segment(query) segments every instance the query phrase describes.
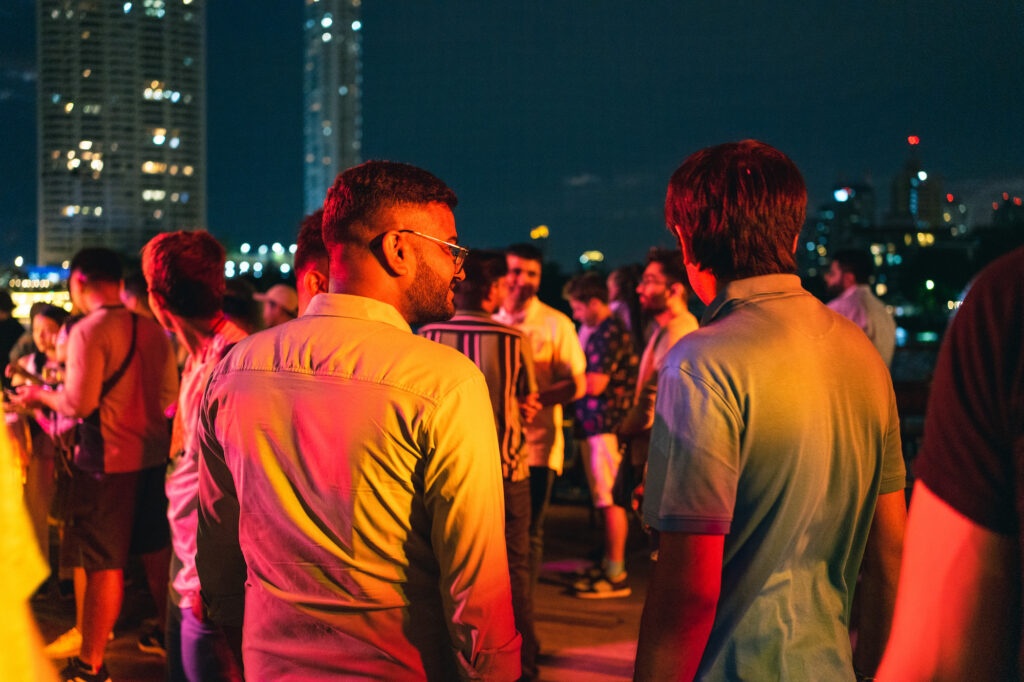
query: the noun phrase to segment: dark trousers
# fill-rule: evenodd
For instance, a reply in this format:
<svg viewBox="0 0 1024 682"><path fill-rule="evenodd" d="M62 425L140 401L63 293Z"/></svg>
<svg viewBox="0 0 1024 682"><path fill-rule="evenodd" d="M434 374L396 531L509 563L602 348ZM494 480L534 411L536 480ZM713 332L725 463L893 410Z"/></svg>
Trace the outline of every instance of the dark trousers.
<svg viewBox="0 0 1024 682"><path fill-rule="evenodd" d="M529 478L516 482L504 481L505 525L505 535L511 585L513 611L516 629L522 635L522 679L536 679L538 674L536 661L539 648L534 630L532 588L530 580L530 532L531 510L531 488Z"/></svg>
<svg viewBox="0 0 1024 682"><path fill-rule="evenodd" d="M530 481L531 515L529 528L530 532L530 591L531 595L539 577L543 558L543 527L550 500L555 471L547 467L538 467L530 466Z"/></svg>

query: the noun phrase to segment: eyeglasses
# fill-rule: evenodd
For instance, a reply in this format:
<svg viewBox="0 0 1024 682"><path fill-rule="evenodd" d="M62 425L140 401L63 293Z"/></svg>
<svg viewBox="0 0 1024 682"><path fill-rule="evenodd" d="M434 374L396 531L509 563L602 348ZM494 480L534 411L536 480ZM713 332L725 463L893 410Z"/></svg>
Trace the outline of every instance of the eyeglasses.
<svg viewBox="0 0 1024 682"><path fill-rule="evenodd" d="M396 231L406 233L411 233L429 240L446 247L454 261L455 273L459 273L462 268L463 263L469 252L468 248L462 246L438 239L414 230L402 229Z"/></svg>

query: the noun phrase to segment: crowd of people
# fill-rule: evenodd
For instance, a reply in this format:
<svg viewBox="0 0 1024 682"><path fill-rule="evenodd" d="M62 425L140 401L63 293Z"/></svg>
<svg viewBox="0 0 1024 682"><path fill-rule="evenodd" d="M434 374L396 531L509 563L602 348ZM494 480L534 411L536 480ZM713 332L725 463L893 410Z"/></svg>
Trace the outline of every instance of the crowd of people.
<svg viewBox="0 0 1024 682"><path fill-rule="evenodd" d="M921 513L915 504L905 553L906 479L890 366L896 325L870 289L870 255L838 252L825 279L834 299L827 307L802 288L793 256L807 206L805 185L794 163L773 147L751 140L703 149L686 160L669 181L665 220L680 249L651 248L645 264L572 277L562 292L575 321L538 297L544 256L533 244L473 251L458 243L454 191L427 171L397 162L371 161L340 173L320 209L299 226L294 281L257 293L243 280L224 281L224 248L206 231L160 233L142 249L140 274L125 277L119 255L104 248L82 249L69 264L73 314L47 304L33 308L29 333L9 321L12 304L0 295L0 327L12 359L6 374L8 423L22 428L23 494L35 550L48 556L50 520L59 522L59 574L72 577L76 600L76 625L45 647L65 680L109 680L103 654L121 609L128 556L141 557L160 623L138 643L166 656L169 680L406 679L539 679L533 597L543 561L545 518L567 449L562 422L570 419L604 542L595 561L570 578L570 592L579 599L615 599L631 594L626 548L632 508L641 514L655 564L638 633L636 679L872 679L882 662L899 594L896 628L880 679L924 679L965 670L1015 671L1020 607L978 607L992 581L983 560L1001 559L998 585L1019 596L1019 567L1007 539L1017 526L1010 447L1020 447L1020 295L1009 334L986 327L996 360L976 348L980 338L954 327L925 439ZM925 576L932 561L958 572L956 548L936 550L933 517L948 521L964 547L980 548L954 586L975 590L955 603L965 623L950 624L937 605L944 575ZM983 615L1006 627L981 653L950 651L948 636L981 637ZM969 375L1013 371L1018 383L979 383L971 401L945 402L962 388L964 364ZM954 479L962 466L978 491L995 486L1002 497L961 493ZM964 465L965 448L987 449L983 462ZM919 631L936 637L933 648L919 644Z"/></svg>

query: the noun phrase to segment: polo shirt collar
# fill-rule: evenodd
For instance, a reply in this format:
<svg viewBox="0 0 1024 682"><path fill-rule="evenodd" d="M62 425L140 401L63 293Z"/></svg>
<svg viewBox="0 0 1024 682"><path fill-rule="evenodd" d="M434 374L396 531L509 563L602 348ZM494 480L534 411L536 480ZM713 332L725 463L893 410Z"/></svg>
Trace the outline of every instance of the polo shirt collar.
<svg viewBox="0 0 1024 682"><path fill-rule="evenodd" d="M737 306L749 300L773 297L803 293L800 278L794 274L771 274L740 279L728 282L708 305L701 319L701 326L705 326L718 318L726 315Z"/></svg>
<svg viewBox="0 0 1024 682"><path fill-rule="evenodd" d="M404 331L411 332L411 328L395 307L390 304L368 297L345 294L321 293L313 297L303 316L324 316L354 318L388 324Z"/></svg>

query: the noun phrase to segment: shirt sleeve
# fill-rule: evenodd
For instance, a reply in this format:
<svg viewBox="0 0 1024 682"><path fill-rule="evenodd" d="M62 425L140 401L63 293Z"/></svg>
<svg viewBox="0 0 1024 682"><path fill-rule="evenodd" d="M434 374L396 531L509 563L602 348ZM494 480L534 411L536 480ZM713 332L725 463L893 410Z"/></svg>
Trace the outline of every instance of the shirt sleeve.
<svg viewBox="0 0 1024 682"><path fill-rule="evenodd" d="M955 317L942 345L929 399L922 450L916 469L917 476L938 496L973 522L998 533L1011 534L1018 531L1015 488L1018 479L1013 460L1014 449L1021 453L1024 415L1024 317L1021 306L1024 301L1024 252L1019 251L981 273Z"/></svg>
<svg viewBox="0 0 1024 682"><path fill-rule="evenodd" d="M738 411L729 404L718 387L673 362L671 353L659 375L654 422L652 429L643 511L645 523L659 530L703 534L727 534L731 527L739 478L739 459L742 430L742 420Z"/></svg>
<svg viewBox="0 0 1024 682"><path fill-rule="evenodd" d="M879 494L885 494L906 489L906 470L903 456L898 413L895 395L890 384L889 397L889 412L888 423L883 444L881 480Z"/></svg>
<svg viewBox="0 0 1024 682"><path fill-rule="evenodd" d="M587 370L587 361L575 329L567 317L559 320L555 338L554 359L556 380L567 378L571 376L583 376Z"/></svg>
<svg viewBox="0 0 1024 682"><path fill-rule="evenodd" d="M247 567L240 547L238 534L240 510L235 484L216 431L218 403L211 390L215 385L215 379L208 387L201 406L198 436L200 449L199 472L199 497L196 564L201 586L201 597L211 619L221 626L241 628L244 620L245 583L247 579Z"/></svg>
<svg viewBox="0 0 1024 682"><path fill-rule="evenodd" d="M431 519L431 538L440 569L440 587L453 647L467 677L480 675L487 679L517 679L520 673L520 638L514 626L507 558L504 537L500 531L504 522L503 497L498 443L486 385L481 374L465 381L441 401L430 418L433 445L424 474L425 504Z"/></svg>

